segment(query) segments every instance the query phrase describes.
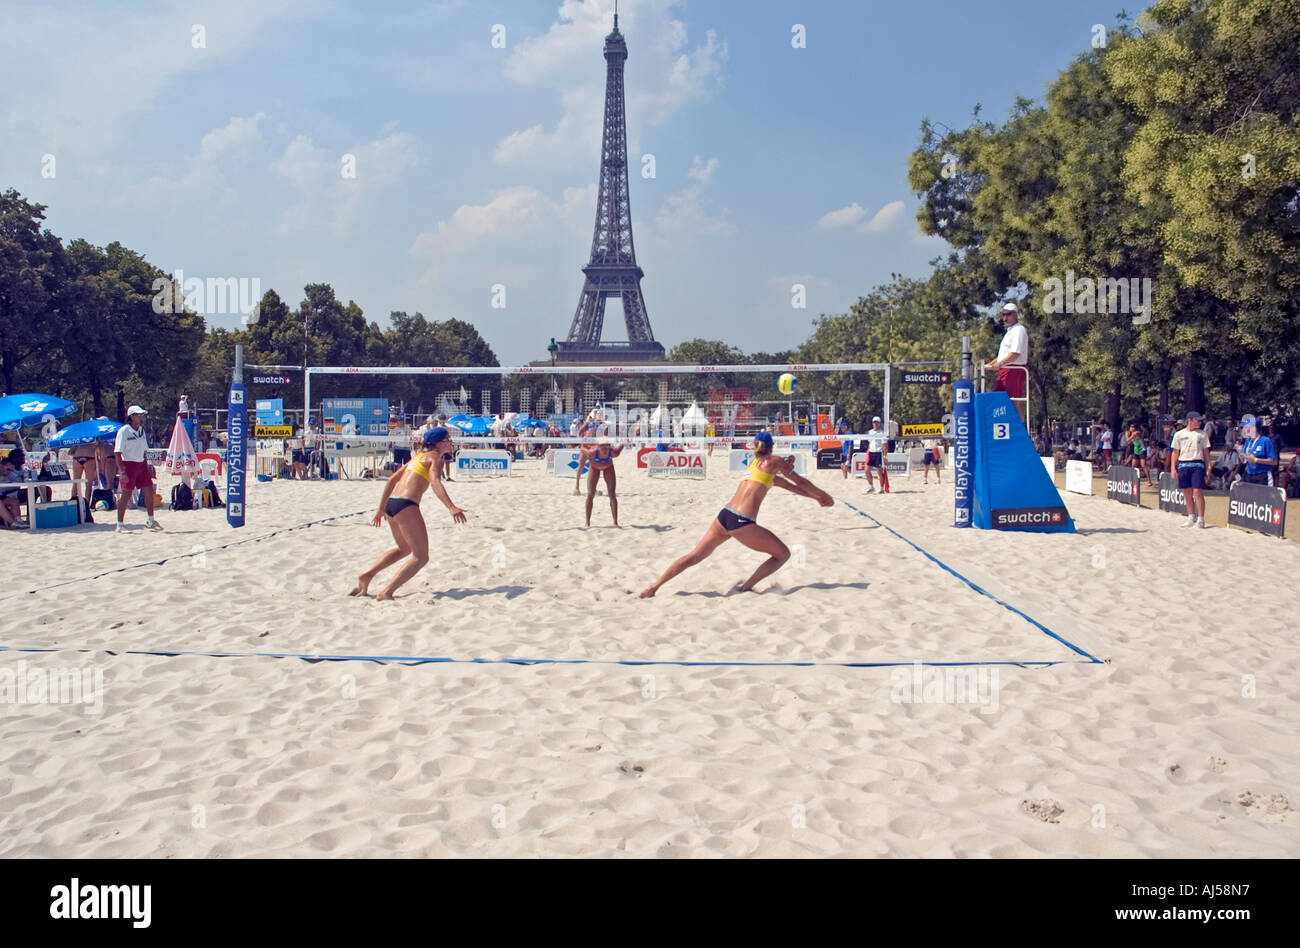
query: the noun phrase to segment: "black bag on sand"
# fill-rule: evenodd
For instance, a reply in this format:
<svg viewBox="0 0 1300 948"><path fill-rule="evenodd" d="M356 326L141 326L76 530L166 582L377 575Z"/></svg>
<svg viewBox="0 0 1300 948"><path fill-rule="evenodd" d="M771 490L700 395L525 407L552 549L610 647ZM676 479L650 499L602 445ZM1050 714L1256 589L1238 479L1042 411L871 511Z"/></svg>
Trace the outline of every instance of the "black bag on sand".
<svg viewBox="0 0 1300 948"><path fill-rule="evenodd" d="M175 510L192 510L194 506L194 501L193 492L187 484L182 483L173 487L171 497L170 509Z"/></svg>
<svg viewBox="0 0 1300 948"><path fill-rule="evenodd" d="M221 507L225 506L218 493L216 485L214 481L210 479L204 483L204 488L208 493L209 502L211 507Z"/></svg>

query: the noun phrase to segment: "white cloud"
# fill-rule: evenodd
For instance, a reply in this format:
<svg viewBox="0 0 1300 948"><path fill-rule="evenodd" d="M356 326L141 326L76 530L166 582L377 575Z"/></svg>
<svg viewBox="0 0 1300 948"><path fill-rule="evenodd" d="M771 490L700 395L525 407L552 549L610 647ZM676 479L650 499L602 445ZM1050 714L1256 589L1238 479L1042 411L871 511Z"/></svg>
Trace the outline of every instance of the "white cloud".
<svg viewBox="0 0 1300 948"><path fill-rule="evenodd" d="M170 213L200 206L225 206L237 200L237 189L230 180L230 174L244 169L266 149L266 143L260 132L260 124L267 114L260 112L248 117L232 117L227 123L204 134L197 154L185 156L180 162L183 168L177 176L154 175L110 197L108 203L116 207L150 208Z"/></svg>
<svg viewBox="0 0 1300 948"><path fill-rule="evenodd" d="M576 161L589 161L592 151L599 146L605 91L605 67L599 55L612 24L613 0L563 0L556 20L544 35L527 39L515 46L505 65L505 77L522 84L550 87L560 94L561 114L552 127L540 123L510 133L496 145L495 162L567 167ZM644 0L620 14L620 30L629 40L629 57L625 79L627 120L634 130L659 126L686 105L709 96L722 85L727 46L712 30L706 32L704 43L690 49L685 24L669 15L684 0ZM637 151L636 132L630 132L629 153Z"/></svg>
<svg viewBox="0 0 1300 948"><path fill-rule="evenodd" d="M710 159L707 163L703 162L699 156L694 156L692 165L688 172L689 179L703 185L707 185L719 165L719 160L715 157Z"/></svg>
<svg viewBox="0 0 1300 948"><path fill-rule="evenodd" d="M426 284L440 275L439 263L448 257L508 243L546 233L553 240L558 231L567 239L583 232L593 222L597 187L593 184L583 188L565 188L558 203L538 189L524 186L514 187L498 192L484 205L461 205L445 220L439 222L436 229L419 234L410 247L411 256L430 263L420 281Z"/></svg>
<svg viewBox="0 0 1300 948"><path fill-rule="evenodd" d="M887 204L879 210L871 220L862 226L860 230L865 233L878 233L886 230L902 218L904 210L904 204L901 200Z"/></svg>
<svg viewBox="0 0 1300 948"><path fill-rule="evenodd" d="M888 229L902 217L905 207L903 201L896 201L885 205L873 216L868 217L868 210L855 202L848 206L825 214L819 220L817 226L822 229L853 228L862 233L879 233Z"/></svg>
<svg viewBox="0 0 1300 948"><path fill-rule="evenodd" d="M677 245L699 236L720 237L735 233L727 211L714 212L711 201L704 192L719 166L719 160L715 157L706 162L696 155L688 172L690 183L680 191L668 197L656 217L656 228L660 237Z"/></svg>
<svg viewBox="0 0 1300 948"><path fill-rule="evenodd" d="M274 171L302 195L302 199L284 211L277 222L277 231L282 235L317 232L323 229L337 237L345 234L377 196L390 190L398 184L405 172L419 164L419 146L414 136L405 132L395 132L384 137L335 152L318 146L308 136L296 135L272 166ZM343 162L346 154L355 158L355 177L343 178Z"/></svg>
<svg viewBox="0 0 1300 948"><path fill-rule="evenodd" d="M866 215L866 210L855 202L847 207L834 211L828 212L821 217L817 226L826 229L857 226Z"/></svg>

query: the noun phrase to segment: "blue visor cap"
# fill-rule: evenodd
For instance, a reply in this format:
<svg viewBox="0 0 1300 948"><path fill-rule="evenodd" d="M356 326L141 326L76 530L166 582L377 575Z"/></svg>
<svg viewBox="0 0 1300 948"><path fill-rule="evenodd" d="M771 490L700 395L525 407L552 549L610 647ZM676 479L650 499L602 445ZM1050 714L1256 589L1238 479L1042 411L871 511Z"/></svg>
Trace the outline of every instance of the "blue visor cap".
<svg viewBox="0 0 1300 948"><path fill-rule="evenodd" d="M426 431L423 435L423 443L427 446L431 447L450 437L447 427L438 426Z"/></svg>
<svg viewBox="0 0 1300 948"><path fill-rule="evenodd" d="M1253 426L1259 429L1260 425L1259 419L1253 415L1245 415L1241 418L1240 425L1242 427L1249 427Z"/></svg>
<svg viewBox="0 0 1300 948"><path fill-rule="evenodd" d="M755 442L763 445L769 449L772 449L774 443L771 434L767 432L758 432L754 437Z"/></svg>

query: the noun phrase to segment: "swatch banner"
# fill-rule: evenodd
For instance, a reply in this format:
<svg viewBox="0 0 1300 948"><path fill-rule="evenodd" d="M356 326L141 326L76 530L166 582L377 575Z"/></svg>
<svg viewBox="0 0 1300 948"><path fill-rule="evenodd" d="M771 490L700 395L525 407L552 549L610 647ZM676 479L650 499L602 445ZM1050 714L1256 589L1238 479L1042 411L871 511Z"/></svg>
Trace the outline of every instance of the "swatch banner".
<svg viewBox="0 0 1300 948"><path fill-rule="evenodd" d="M1229 496L1229 524L1276 537L1283 537L1285 533L1286 498L1281 488L1239 482L1232 485Z"/></svg>
<svg viewBox="0 0 1300 948"><path fill-rule="evenodd" d="M1158 479L1159 502L1159 510L1177 513L1185 516L1187 512L1184 494L1177 486L1177 478L1167 472L1161 472Z"/></svg>
<svg viewBox="0 0 1300 948"><path fill-rule="evenodd" d="M1132 505L1140 505L1140 489L1141 479L1140 472L1137 468L1121 465L1112 465L1108 470L1106 483L1108 499Z"/></svg>

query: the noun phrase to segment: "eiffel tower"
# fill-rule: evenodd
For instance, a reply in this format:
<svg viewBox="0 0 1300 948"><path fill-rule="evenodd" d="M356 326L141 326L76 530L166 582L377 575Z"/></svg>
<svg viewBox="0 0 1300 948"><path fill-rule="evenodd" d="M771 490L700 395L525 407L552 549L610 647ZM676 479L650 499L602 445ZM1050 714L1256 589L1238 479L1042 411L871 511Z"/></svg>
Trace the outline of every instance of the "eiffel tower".
<svg viewBox="0 0 1300 948"><path fill-rule="evenodd" d="M604 54L607 64L607 77L601 164L595 222L590 261L583 269L585 280L567 340L557 344L557 357L564 362L599 362L614 357L621 361L641 362L665 358L664 347L654 339L641 290L642 269L636 264L630 206L624 85L624 65L629 53L623 36L619 31L616 1L613 30L605 39ZM622 303L628 339L627 343L605 343L601 341L607 299L618 296Z"/></svg>

